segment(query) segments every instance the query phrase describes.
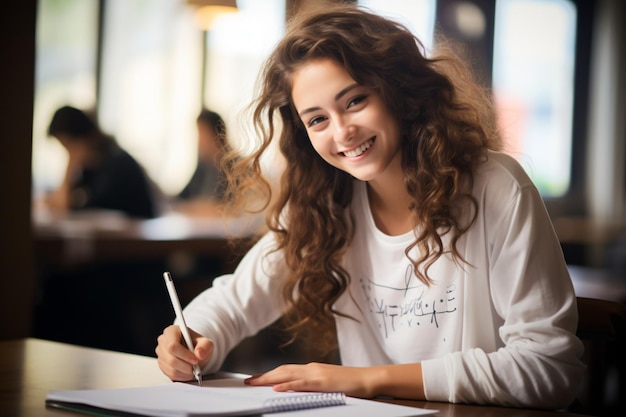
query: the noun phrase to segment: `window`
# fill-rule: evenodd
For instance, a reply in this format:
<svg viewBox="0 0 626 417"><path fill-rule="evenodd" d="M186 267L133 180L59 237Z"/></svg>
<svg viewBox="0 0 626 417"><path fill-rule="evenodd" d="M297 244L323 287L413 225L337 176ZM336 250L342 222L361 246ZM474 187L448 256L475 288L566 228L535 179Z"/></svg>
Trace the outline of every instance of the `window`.
<svg viewBox="0 0 626 417"><path fill-rule="evenodd" d="M584 107L587 69L580 66L586 61L579 56L587 39L579 40L581 12L577 10L578 2L571 0L437 0L407 1L361 0L359 4L409 25L430 51L433 46L433 31L440 31L449 38L460 43L468 52L477 77L492 86L506 151L520 161L545 199L554 201L572 194L572 186L580 194L583 185L580 173L583 160L580 156L584 134L576 132L575 126L584 126L584 121L574 119L574 114L587 114L580 109ZM579 143L575 147L575 137Z"/></svg>
<svg viewBox="0 0 626 417"><path fill-rule="evenodd" d="M239 138L240 111L251 99L255 80L262 62L284 32L284 0L238 0L238 13L219 16L210 31L204 32L194 21L194 10L182 1L161 0L143 1L108 0L106 5L100 110L102 124L107 131L115 133L119 140L144 166L153 180L168 194L175 194L183 187L193 172L195 165L197 135L195 121L202 104L224 116L231 140ZM202 91L202 79L206 80L205 91Z"/></svg>
<svg viewBox="0 0 626 417"><path fill-rule="evenodd" d="M113 134L121 145L141 163L151 177L165 193L174 193L183 186L195 167L195 118L199 112L201 69L201 32L193 23L193 10L182 1L160 0L143 1L106 0L104 14L103 41L100 96L98 105L100 123L105 132Z"/></svg>
<svg viewBox="0 0 626 417"><path fill-rule="evenodd" d="M203 97L205 106L221 114L225 119L230 139L237 147L246 135L243 125L251 121L243 119L242 109L248 105L253 98L258 74L265 60L282 37L285 29L285 0L237 0L239 13L225 15L215 22L214 27L206 33L206 83Z"/></svg>
<svg viewBox="0 0 626 417"><path fill-rule="evenodd" d="M167 194L176 194L191 175L195 166L197 134L195 120L203 104L219 112L225 119L231 138L237 139L241 128L240 111L250 101L259 69L266 56L284 32L285 0L238 0L238 14L220 17L209 34L204 32L194 21L194 9L183 1L161 0L43 0L38 3L37 74L33 142L33 179L36 190L51 189L62 181L67 157L65 151L56 141L48 140L46 130L54 111L60 106L69 104L88 111L97 107L99 121L104 131L115 136L119 143L141 163L153 181ZM202 92L203 68L206 68L206 90ZM97 38L100 18L102 22L102 39ZM97 68L99 52L101 65Z"/></svg>
<svg viewBox="0 0 626 417"><path fill-rule="evenodd" d="M221 16L209 32L203 32L194 22L193 9L183 1L161 0L41 0L38 5L36 90L33 136L33 181L35 190L51 188L60 182L65 164L65 151L54 141L47 140L46 128L55 109L66 103L87 109L97 107L102 128L114 136L146 169L151 178L168 194L174 194L185 184L193 170L196 154L195 118L202 104L217 111L225 118L231 139L235 142L246 139L241 111L251 100L261 64L284 32L286 0L238 0L239 14ZM589 44L588 34L580 39L581 19L588 14L578 9L582 2L571 0L360 0L359 4L406 24L425 45L427 52L433 49L434 30L446 29L451 16L466 29L468 23L482 22L484 34L479 40L469 39L467 45L477 50L478 61L486 63L483 80L491 80L508 151L522 163L545 198L558 200L570 194L573 186L582 193L583 179L580 171L571 168L583 166L579 142L584 142L585 118L572 115L585 115L587 67L589 55L581 54L581 42ZM102 22L102 39L97 38L100 18ZM99 52L101 65L97 68Z"/></svg>
<svg viewBox="0 0 626 417"><path fill-rule="evenodd" d="M411 1L401 0L359 0L358 4L368 8L377 13L383 16L391 18L407 26L424 45L427 51L432 50L434 34L436 4L436 0L415 0Z"/></svg>
<svg viewBox="0 0 626 417"><path fill-rule="evenodd" d="M62 180L67 158L65 151L57 141L47 140L47 130L50 119L57 108L67 104L90 109L96 105L96 78L98 18L99 0L40 0L38 4L38 15L36 31L36 44L35 93L33 125L33 153L32 157L33 175L33 189L35 193L54 187Z"/></svg>
<svg viewBox="0 0 626 417"><path fill-rule="evenodd" d="M493 70L493 90L507 151L521 162L544 197L561 197L569 190L572 167L572 140L576 27L576 8L569 0L498 0L496 4Z"/></svg>

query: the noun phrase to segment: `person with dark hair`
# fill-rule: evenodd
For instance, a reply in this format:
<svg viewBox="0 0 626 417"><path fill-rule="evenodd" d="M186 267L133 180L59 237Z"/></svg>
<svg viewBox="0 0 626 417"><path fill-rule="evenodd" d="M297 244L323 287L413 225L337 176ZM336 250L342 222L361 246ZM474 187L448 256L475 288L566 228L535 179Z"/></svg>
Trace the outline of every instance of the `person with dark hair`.
<svg viewBox="0 0 626 417"><path fill-rule="evenodd" d="M230 173L236 199L265 192L269 206L267 221L269 231L249 250L233 274L218 278L183 310L195 345L193 353L182 343L179 321L163 330L156 348L160 368L171 380L193 380L192 366L198 363L206 374L218 370L232 347L282 317L295 337L307 330L311 347L332 348L337 344L342 364L309 363L283 365L245 380L249 385L271 385L277 391L344 391L347 395L370 398L378 396L525 407L559 409L572 404L583 376L582 343L576 336L577 316L576 298L561 248L540 195L518 162L502 152L491 97L475 81L463 62L450 48L441 47L429 58L420 42L405 26L356 6L338 5L297 17L266 62L252 116L259 138L257 149L234 164ZM276 141L286 163L276 199L259 161Z"/></svg>
<svg viewBox="0 0 626 417"><path fill-rule="evenodd" d="M54 113L48 129L48 135L57 139L68 152L68 162L64 178L59 188L46 197L46 203L50 209L60 211L73 211L93 209L117 210L135 218L151 218L157 215L151 181L141 166L134 158L118 145L114 138L103 133L96 122L85 111L69 106L63 106Z"/></svg>
<svg viewBox="0 0 626 417"><path fill-rule="evenodd" d="M225 122L217 112L203 108L196 119L196 123L198 135L197 152L197 163L192 176L189 181L176 197L173 206L176 211L195 216L214 215L223 205L226 199L227 182L222 164L225 156L230 150L227 135Z"/></svg>

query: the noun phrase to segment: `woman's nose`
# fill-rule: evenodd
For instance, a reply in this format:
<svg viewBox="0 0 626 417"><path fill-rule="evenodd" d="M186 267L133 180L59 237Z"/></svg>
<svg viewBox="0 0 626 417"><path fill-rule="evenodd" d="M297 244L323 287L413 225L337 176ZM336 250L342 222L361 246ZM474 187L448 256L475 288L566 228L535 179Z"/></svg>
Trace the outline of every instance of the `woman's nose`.
<svg viewBox="0 0 626 417"><path fill-rule="evenodd" d="M335 127L335 140L339 143L348 143L352 140L356 133L356 127L352 124L347 121L347 120L339 118L336 122Z"/></svg>

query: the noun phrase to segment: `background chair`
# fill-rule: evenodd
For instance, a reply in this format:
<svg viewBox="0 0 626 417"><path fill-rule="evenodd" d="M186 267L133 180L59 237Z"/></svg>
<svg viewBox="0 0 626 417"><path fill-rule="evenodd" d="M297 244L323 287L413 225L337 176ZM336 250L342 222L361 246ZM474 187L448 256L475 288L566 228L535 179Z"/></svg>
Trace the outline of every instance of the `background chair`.
<svg viewBox="0 0 626 417"><path fill-rule="evenodd" d="M587 366L587 371L577 401L573 407L572 411L599 416L607 416L626 415L626 363L625 359L626 349L626 304L618 302L591 298L577 297L579 320L577 334L584 344L585 348L583 359Z"/></svg>

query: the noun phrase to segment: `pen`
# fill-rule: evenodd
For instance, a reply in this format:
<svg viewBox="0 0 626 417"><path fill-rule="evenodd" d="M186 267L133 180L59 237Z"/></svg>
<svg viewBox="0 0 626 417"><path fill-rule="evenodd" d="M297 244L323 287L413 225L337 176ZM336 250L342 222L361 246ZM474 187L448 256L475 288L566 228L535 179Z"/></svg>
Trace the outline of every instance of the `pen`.
<svg viewBox="0 0 626 417"><path fill-rule="evenodd" d="M184 339L188 348L193 354L194 348L189 331L185 322L181 306L170 272L164 272L163 275L166 285L176 316L181 323L180 328ZM193 373L197 380L199 385L202 386L202 378L201 371L197 363L193 367Z"/></svg>

